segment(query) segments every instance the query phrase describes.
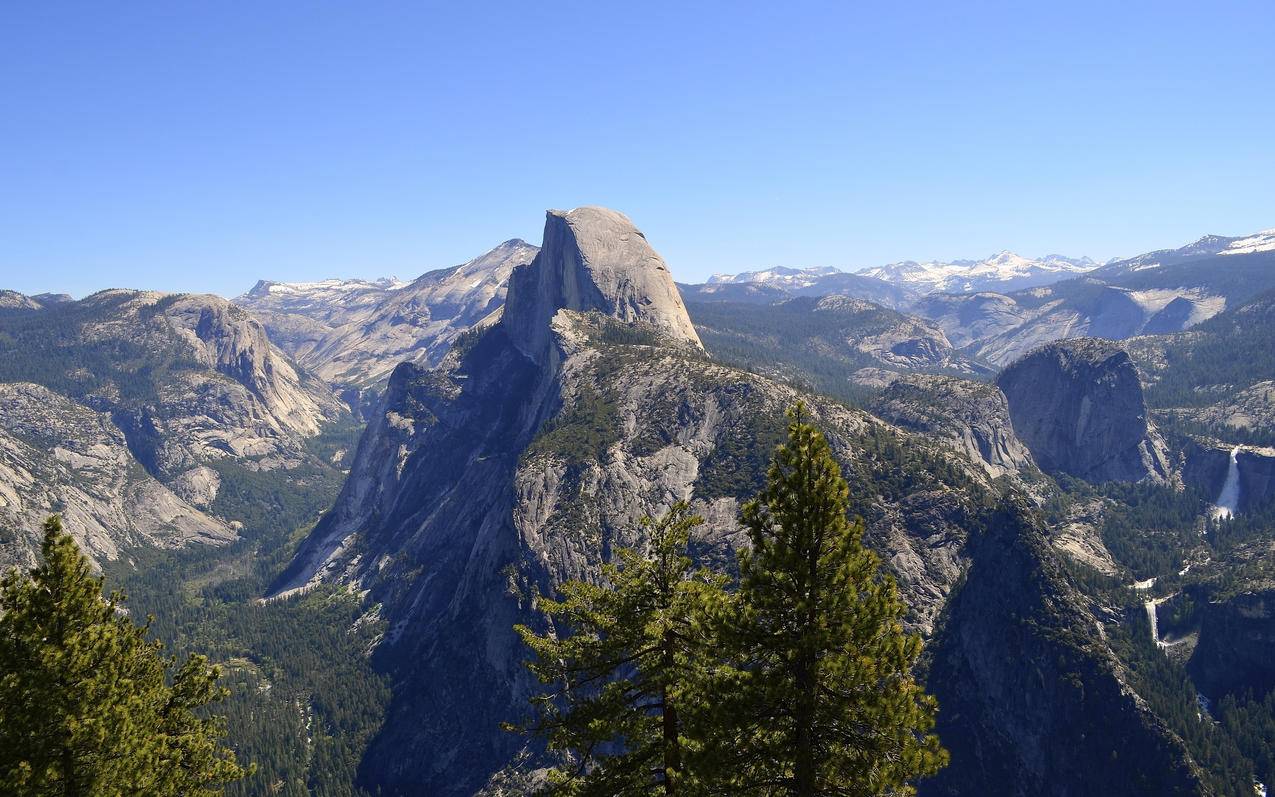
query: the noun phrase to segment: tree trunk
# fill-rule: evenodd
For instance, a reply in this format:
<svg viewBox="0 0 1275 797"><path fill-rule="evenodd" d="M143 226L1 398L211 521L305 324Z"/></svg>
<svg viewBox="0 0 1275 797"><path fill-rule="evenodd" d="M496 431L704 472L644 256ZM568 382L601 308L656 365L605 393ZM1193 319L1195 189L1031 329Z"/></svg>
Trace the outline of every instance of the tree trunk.
<svg viewBox="0 0 1275 797"><path fill-rule="evenodd" d="M794 713L794 770L792 794L796 797L810 797L815 794L816 782L813 732L815 691L813 666L807 653L802 652L796 665L795 674L795 683L798 692Z"/></svg>
<svg viewBox="0 0 1275 797"><path fill-rule="evenodd" d="M814 729L817 694L816 654L810 640L814 636L819 612L819 584L818 577L820 542L819 530L805 516L805 507L803 507L802 532L798 538L805 544L806 590L807 607L805 621L794 673L797 693L794 715L794 761L793 796L798 797L811 797L816 794L816 771Z"/></svg>
<svg viewBox="0 0 1275 797"><path fill-rule="evenodd" d="M662 661L666 675L661 688L662 721L664 750L664 791L667 796L677 794L676 781L681 769L681 758L678 717L675 706L670 702L669 696L668 679L675 666L673 641L671 632L665 632L663 640Z"/></svg>

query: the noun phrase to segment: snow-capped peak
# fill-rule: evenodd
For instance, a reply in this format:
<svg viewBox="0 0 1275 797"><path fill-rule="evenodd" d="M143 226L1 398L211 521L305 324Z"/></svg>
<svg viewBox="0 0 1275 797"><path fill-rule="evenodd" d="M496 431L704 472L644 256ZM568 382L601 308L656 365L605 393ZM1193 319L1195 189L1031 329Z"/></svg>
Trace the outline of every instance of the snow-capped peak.
<svg viewBox="0 0 1275 797"><path fill-rule="evenodd" d="M387 277L374 280L335 278L315 281L286 283L263 280L258 281L247 295L256 297L273 296L286 296L306 294L320 294L337 295L366 290L394 290L407 284L396 277Z"/></svg>
<svg viewBox="0 0 1275 797"><path fill-rule="evenodd" d="M891 282L908 284L927 291L952 292L969 292L985 290L1009 290L1036 286L1094 269L1099 265L1088 257L1076 258L1053 255L1035 259L1025 257L1008 250L1004 250L981 260L929 261L925 262L905 261L862 270L857 273Z"/></svg>
<svg viewBox="0 0 1275 797"><path fill-rule="evenodd" d="M811 267L807 268L773 267L765 270L744 272L737 274L714 274L708 279L707 284L758 284L785 287L803 284L831 274L842 273L839 269L831 267Z"/></svg>

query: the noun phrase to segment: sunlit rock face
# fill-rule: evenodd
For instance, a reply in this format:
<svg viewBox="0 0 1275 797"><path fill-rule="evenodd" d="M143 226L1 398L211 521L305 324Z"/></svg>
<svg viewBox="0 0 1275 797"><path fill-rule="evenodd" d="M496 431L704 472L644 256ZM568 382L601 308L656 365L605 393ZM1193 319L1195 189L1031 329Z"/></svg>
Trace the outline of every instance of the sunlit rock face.
<svg viewBox="0 0 1275 797"><path fill-rule="evenodd" d="M1165 481L1171 478L1164 445L1150 424L1138 374L1127 353L1115 343L1097 339L1074 339L1041 346L1005 369L996 382L1007 399L1014 431L1030 450L1037 464L1046 472L1067 474L1095 483L1109 482Z"/></svg>
<svg viewBox="0 0 1275 797"><path fill-rule="evenodd" d="M609 209L589 206L569 211L548 210L541 251L530 265L513 272L502 322L514 344L534 359L541 359L549 340L551 319L560 310L598 313L624 322L650 326L670 338L703 348L665 262L624 214Z"/></svg>

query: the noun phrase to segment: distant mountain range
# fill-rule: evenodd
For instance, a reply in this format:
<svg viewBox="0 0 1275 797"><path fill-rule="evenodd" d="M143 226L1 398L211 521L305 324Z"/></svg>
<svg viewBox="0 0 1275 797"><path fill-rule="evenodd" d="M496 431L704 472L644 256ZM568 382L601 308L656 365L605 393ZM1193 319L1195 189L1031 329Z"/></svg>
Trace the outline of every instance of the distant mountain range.
<svg viewBox="0 0 1275 797"><path fill-rule="evenodd" d="M1102 264L1090 258L1052 254L1032 259L1007 250L983 259L961 259L949 261L905 261L847 271L831 267L790 268L780 267L729 274L715 274L701 285L688 285L692 299L763 300L778 295L826 295L834 293L872 300L898 309L930 293L967 294L985 292L1007 293L1046 285L1088 274L1104 280L1137 271L1151 269L1208 256L1253 254L1275 250L1275 229L1244 236L1207 235L1181 248L1159 250Z"/></svg>
<svg viewBox="0 0 1275 797"><path fill-rule="evenodd" d="M1161 250L1108 264L1077 277L1042 286L1004 293L928 294L911 307L911 311L937 322L954 344L968 353L1002 367L1038 345L1058 339L1091 336L1118 340L1140 335L1180 332L1275 287L1275 231L1241 237L1207 236L1176 250Z"/></svg>
<svg viewBox="0 0 1275 797"><path fill-rule="evenodd" d="M1184 247L1157 251L1100 265L1090 258L1053 255L1030 259L1006 250L981 260L905 261L849 272L830 267L795 268L785 267L712 276L706 283L677 285L698 323L711 316L715 346L734 345L756 334L740 305L771 306L799 297L843 296L924 318L942 330L924 334L939 350L962 349L970 362L1004 365L1037 345L1061 338L1091 335L1121 339L1140 334L1180 331L1208 318L1267 282L1263 264L1275 246L1275 230L1242 237L1206 236ZM530 263L539 248L515 238L462 265L431 271L409 282L390 277L372 281L358 279L287 283L262 281L234 301L258 316L274 342L301 365L335 386L352 406L369 405L395 365L402 361L435 366L461 332L499 319L509 278L516 266ZM1239 269L1188 266L1204 258L1220 258ZM956 361L946 354L920 369L951 368ZM897 370L917 370L917 357L886 365ZM821 356L859 358L820 346ZM793 307L775 317L793 318ZM1233 274L1246 275L1224 287ZM711 303L731 305L714 312ZM890 345L915 336L909 332Z"/></svg>
<svg viewBox="0 0 1275 797"><path fill-rule="evenodd" d="M857 273L896 284L912 286L924 293L940 292L963 293L990 290L1014 290L1053 283L1097 268L1099 264L1087 257L1073 258L1060 255L1049 255L1036 259L1024 257L1009 251L1002 251L983 260L959 260L948 262L933 261L925 262L906 261L862 270Z"/></svg>
<svg viewBox="0 0 1275 797"><path fill-rule="evenodd" d="M362 389L384 380L398 363L404 360L433 366L459 334L481 322L502 306L512 268L531 261L539 248L513 238L465 264L428 272L408 283L390 277L374 281L341 280L295 283L260 281L249 292L233 300L254 313L265 326L272 340L303 366L340 389Z"/></svg>
<svg viewBox="0 0 1275 797"><path fill-rule="evenodd" d="M896 307L932 292L966 293L989 290L1006 291L1048 284L1099 268L1099 264L1088 257L1075 258L1052 254L1034 260L1006 250L981 260L927 261L904 261L848 272L829 267L797 268L780 267L731 275L725 274L714 275L702 286L697 286L699 294L720 294L720 298L738 299L729 293L730 288L745 286L757 290L768 288L791 295L821 295L850 292L858 298L865 298Z"/></svg>

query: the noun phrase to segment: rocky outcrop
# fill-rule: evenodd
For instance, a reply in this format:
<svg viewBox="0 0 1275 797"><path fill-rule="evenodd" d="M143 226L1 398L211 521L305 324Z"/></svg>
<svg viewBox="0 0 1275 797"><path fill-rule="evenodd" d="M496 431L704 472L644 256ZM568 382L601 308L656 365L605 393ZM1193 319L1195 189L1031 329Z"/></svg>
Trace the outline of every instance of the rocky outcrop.
<svg viewBox="0 0 1275 797"><path fill-rule="evenodd" d="M236 538L235 532L221 521L204 514L151 477L134 461L123 434L105 413L97 412L38 385L26 383L0 384L0 565L33 566L40 543L40 525L49 514L61 514L64 526L90 556L99 562L118 558L127 548L144 545L172 548L192 544L224 544Z"/></svg>
<svg viewBox="0 0 1275 797"><path fill-rule="evenodd" d="M933 294L923 297L912 307L912 311L934 321L942 328L954 345L961 347L1008 332L1022 324L1029 317L1029 311L1012 298L1003 294L991 292L981 292L970 294Z"/></svg>
<svg viewBox="0 0 1275 797"><path fill-rule="evenodd" d="M972 562L964 582L952 598L941 629L931 644L932 663L928 682L940 705L937 731L952 754L952 765L921 785L921 795L1196 795L1208 792L1186 747L1122 680L1122 668L1096 630L1100 625L1050 554L1040 524L1020 500L1003 502L983 533L973 536L968 549Z"/></svg>
<svg viewBox="0 0 1275 797"><path fill-rule="evenodd" d="M900 377L889 384L872 406L872 411L880 417L906 429L934 436L986 469L993 478L1034 466L1031 454L1014 433L1005 396L993 385L944 376L912 374Z"/></svg>
<svg viewBox="0 0 1275 797"><path fill-rule="evenodd" d="M305 454L305 440L344 415L344 407L324 384L298 369L270 343L263 327L247 312L215 296L111 290L75 302L56 304L37 311L7 316L3 324L14 340L15 354L0 369L0 381L25 379L45 384L94 409L107 412L125 434L135 457L162 482L169 482L201 464L224 459L251 460L259 469L295 465Z"/></svg>
<svg viewBox="0 0 1275 797"><path fill-rule="evenodd" d="M1214 404L1203 407L1176 408L1173 413L1199 425L1218 430L1219 435L1229 432L1275 438L1275 381L1265 380L1239 390Z"/></svg>
<svg viewBox="0 0 1275 797"><path fill-rule="evenodd" d="M514 238L461 265L429 272L408 283L390 279L371 282L360 280L328 280L311 283L287 283L259 282L250 292L234 300L261 318L272 339L301 364L326 380L343 388L362 389L381 385L399 362L407 361L429 366L436 365L456 338L465 331L492 318L504 302L508 279L514 268L531 262L539 248Z"/></svg>
<svg viewBox="0 0 1275 797"><path fill-rule="evenodd" d="M548 211L541 251L530 265L513 271L502 321L511 341L531 358L541 361L549 342L551 321L560 310L597 313L631 324L648 327L676 341L703 348L666 264L627 217L613 210L588 206L569 211Z"/></svg>
<svg viewBox="0 0 1275 797"><path fill-rule="evenodd" d="M347 417L342 405L325 385L297 368L268 341L263 326L245 311L217 297L111 290L77 301L48 301L37 307L9 308L0 318L0 382L27 400L13 399L10 431L29 429L10 440L11 468L0 476L0 490L7 489L23 528L36 528L43 512L64 511L68 525L95 558L113 558L132 545L172 546L200 540L219 542L234 538L228 527L198 510L212 510L222 484L219 466L229 464L251 470L287 469L313 460L306 442L328 424ZM73 452L66 461L37 456L46 444L50 450ZM45 411L30 397L36 385L49 396ZM26 556L16 549L9 558Z"/></svg>
<svg viewBox="0 0 1275 797"><path fill-rule="evenodd" d="M1043 470L1052 473L1064 473L1095 483L1111 481L1168 481L1171 477L1163 443L1151 426L1136 369L1125 351L1112 342L1094 339L1076 339L1045 345L1010 365L999 376L996 383L1007 398L1013 428Z"/></svg>
<svg viewBox="0 0 1275 797"><path fill-rule="evenodd" d="M41 305L39 301L33 298L12 290L0 290L0 309L32 310L36 309L40 309Z"/></svg>

